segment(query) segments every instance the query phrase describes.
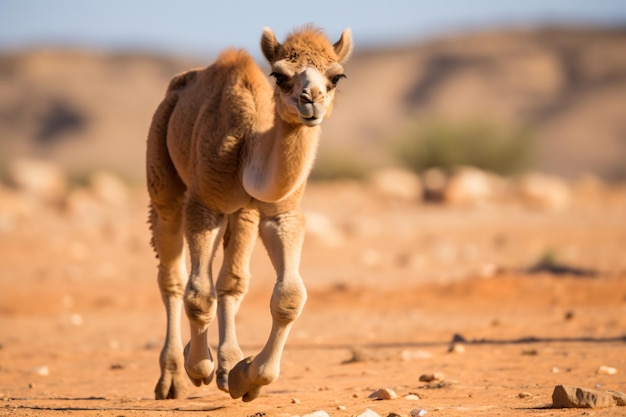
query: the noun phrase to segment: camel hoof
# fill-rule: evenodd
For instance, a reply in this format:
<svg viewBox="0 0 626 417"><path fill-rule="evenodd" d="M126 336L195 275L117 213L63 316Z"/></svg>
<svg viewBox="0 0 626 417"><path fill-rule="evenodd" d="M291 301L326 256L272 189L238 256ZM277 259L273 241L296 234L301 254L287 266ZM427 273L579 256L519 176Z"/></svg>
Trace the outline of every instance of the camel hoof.
<svg viewBox="0 0 626 417"><path fill-rule="evenodd" d="M180 399L186 397L187 385L183 374L177 373L165 372L159 379L154 391L156 400L175 399Z"/></svg>
<svg viewBox="0 0 626 417"><path fill-rule="evenodd" d="M200 387L203 383L208 384L212 381L214 374L214 369L215 367L210 349L207 349L207 357L192 365L188 363L189 357L190 342L185 347L183 352L185 360L184 368L189 378L194 385Z"/></svg>
<svg viewBox="0 0 626 417"><path fill-rule="evenodd" d="M216 382L219 389L224 392L229 393L228 378L228 372L222 369L218 369L216 373Z"/></svg>
<svg viewBox="0 0 626 417"><path fill-rule="evenodd" d="M250 366L254 358L253 355L241 361L229 372L228 379L228 386L230 395L234 399L241 398L245 403L253 400L259 396L263 384L253 383L250 380L249 372Z"/></svg>

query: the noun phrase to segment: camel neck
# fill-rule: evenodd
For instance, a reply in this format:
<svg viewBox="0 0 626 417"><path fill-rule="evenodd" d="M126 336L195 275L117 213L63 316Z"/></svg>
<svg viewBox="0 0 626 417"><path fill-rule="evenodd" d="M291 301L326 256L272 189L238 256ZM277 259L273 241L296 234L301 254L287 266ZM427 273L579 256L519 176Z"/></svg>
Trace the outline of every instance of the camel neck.
<svg viewBox="0 0 626 417"><path fill-rule="evenodd" d="M243 186L247 193L257 200L268 202L275 202L283 199L298 189L306 180L313 165L318 145L321 130L320 126L310 127L300 124L291 124L284 121L276 114L273 126L267 131L259 134L253 141L243 173Z"/></svg>

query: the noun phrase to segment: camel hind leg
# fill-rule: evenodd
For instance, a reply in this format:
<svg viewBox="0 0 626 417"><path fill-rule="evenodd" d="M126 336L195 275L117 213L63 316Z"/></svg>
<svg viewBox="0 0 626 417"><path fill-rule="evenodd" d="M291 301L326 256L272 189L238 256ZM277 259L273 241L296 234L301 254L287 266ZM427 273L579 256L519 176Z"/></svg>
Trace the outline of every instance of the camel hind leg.
<svg viewBox="0 0 626 417"><path fill-rule="evenodd" d="M186 187L178 175L169 156L166 143L166 136L168 119L176 102L175 96L169 95L160 105L153 119L148 138L146 166L148 192L150 196L150 223L152 234L152 243L159 261L157 279L162 299L165 307L167 322L165 339L159 360L161 373L155 389L155 399L182 398L185 394L187 383L184 370L180 323L182 304L182 298L187 278L183 233L183 205Z"/></svg>
<svg viewBox="0 0 626 417"><path fill-rule="evenodd" d="M153 243L159 259L157 279L162 299L165 307L167 320L165 341L159 359L161 374L155 389L155 399L161 399L180 398L184 396L187 386L183 362L183 350L181 336L181 308L187 273L184 260L184 249L181 224L181 215L179 209L168 210L163 207L156 209L154 204L151 209L151 219L153 234Z"/></svg>
<svg viewBox="0 0 626 417"><path fill-rule="evenodd" d="M166 312L167 322L165 341L160 356L161 375L155 389L155 395L156 399L177 398L183 397L186 389L186 382L183 367L182 345L180 324L182 301L187 276L182 228L182 206L184 194L184 187L180 184L170 185L168 192L166 187L162 189L152 197L150 219L152 234L152 242L159 260L157 280Z"/></svg>

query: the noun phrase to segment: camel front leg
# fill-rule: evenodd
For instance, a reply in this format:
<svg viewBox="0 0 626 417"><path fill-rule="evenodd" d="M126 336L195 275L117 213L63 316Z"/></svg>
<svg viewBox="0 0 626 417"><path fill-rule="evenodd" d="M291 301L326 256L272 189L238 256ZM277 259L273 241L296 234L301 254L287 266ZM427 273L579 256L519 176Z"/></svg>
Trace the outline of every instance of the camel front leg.
<svg viewBox="0 0 626 417"><path fill-rule="evenodd" d="M217 297L212 275L212 262L224 228L225 220L224 216L212 211L190 198L186 205L185 227L191 262L191 272L185 289L184 304L190 327L190 341L184 350L185 364L185 369L192 382L197 386L210 383L213 377L215 365L208 343L208 326L215 319L217 303Z"/></svg>
<svg viewBox="0 0 626 417"><path fill-rule="evenodd" d="M306 300L306 290L299 273L299 264L304 232L304 218L300 210L294 210L269 217L262 216L260 227L260 234L277 274L277 280L271 297L270 308L272 316L272 326L270 335L264 347L257 356L245 359L237 364L229 374L228 382L230 395L234 398L242 397L243 401L251 401L259 395L261 387L269 384L279 377L280 369L280 363L284 347L289 333L294 321L299 317Z"/></svg>
<svg viewBox="0 0 626 417"><path fill-rule="evenodd" d="M238 343L236 334L235 317L241 302L248 289L250 277L249 265L254 245L258 236L259 215L257 210L251 209L243 209L229 216L227 229L224 238L224 259L217 282L219 335L217 382L218 388L228 393L228 373L242 359L243 355Z"/></svg>

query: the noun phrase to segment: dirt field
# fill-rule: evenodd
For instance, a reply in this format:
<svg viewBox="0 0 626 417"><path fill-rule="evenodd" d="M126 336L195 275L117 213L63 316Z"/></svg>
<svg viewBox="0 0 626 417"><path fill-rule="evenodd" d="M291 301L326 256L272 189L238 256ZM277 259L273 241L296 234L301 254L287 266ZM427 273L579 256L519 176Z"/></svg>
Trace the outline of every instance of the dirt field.
<svg viewBox="0 0 626 417"><path fill-rule="evenodd" d="M571 206L559 211L534 210L516 201L470 208L423 204L385 197L363 184L311 184L303 204L310 222L301 267L309 292L309 300L287 343L280 376L255 402L242 403L219 391L214 384L200 388L190 387L187 400L153 401L153 389L159 374L158 361L166 320L156 284L156 260L148 244L146 197L142 189L128 190L124 197L101 202L83 189L58 204L43 203L2 187L0 194L0 415L34 416L160 416L174 409L179 416L302 416L321 409L332 416L356 416L370 409L384 417L393 412L407 417L413 409L425 409L428 416L535 416L626 415L626 408L552 410L551 395L555 384L567 384L602 390L626 391L626 191L623 187L575 188ZM270 330L269 295L275 276L260 244L253 259L253 283L239 315L239 339L246 355L258 353ZM378 388L392 388L401 398L378 401L367 397ZM443 372L443 383L429 385L419 380L422 374ZM465 351L448 353L455 335ZM597 373L599 366L615 367L617 374ZM217 342L216 323L212 324L212 344ZM419 399L403 398L413 392Z"/></svg>

